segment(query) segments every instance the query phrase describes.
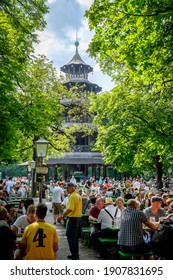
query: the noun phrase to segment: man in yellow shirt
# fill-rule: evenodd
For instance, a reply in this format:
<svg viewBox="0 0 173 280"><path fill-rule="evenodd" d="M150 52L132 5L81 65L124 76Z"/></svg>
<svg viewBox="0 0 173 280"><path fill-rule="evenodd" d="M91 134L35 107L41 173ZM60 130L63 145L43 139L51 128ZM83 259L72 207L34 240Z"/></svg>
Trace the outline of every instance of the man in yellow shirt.
<svg viewBox="0 0 173 280"><path fill-rule="evenodd" d="M75 185L73 183L69 182L66 186L65 188L66 188L69 195L68 201L67 205L66 210L63 215L63 219L66 215L68 218L68 219L66 231L67 238L71 255L68 255L67 258L70 259L75 260L79 259L79 255L78 238L79 221L82 216L82 200L81 196L77 193L75 189Z"/></svg>
<svg viewBox="0 0 173 280"><path fill-rule="evenodd" d="M48 223L44 220L47 212L47 208L46 204L42 203L39 203L36 209L36 219L37 221L31 224L25 228L21 243L22 244L22 248L25 255L25 259L28 260L52 260L56 259L56 254L55 254L58 250L58 238L55 227Z"/></svg>

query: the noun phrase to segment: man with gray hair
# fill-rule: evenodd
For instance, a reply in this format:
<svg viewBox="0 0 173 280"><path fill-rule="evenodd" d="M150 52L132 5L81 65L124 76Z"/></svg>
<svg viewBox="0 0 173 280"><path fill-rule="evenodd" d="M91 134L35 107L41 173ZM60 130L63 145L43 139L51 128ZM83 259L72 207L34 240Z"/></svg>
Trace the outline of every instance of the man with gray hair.
<svg viewBox="0 0 173 280"><path fill-rule="evenodd" d="M120 245L120 249L127 252L139 253L143 253L151 250L150 246L144 242L142 225L143 223L155 231L157 227L152 223L150 222L142 211L138 210L138 204L136 200L134 199L129 199L127 203L127 208L122 212L121 219L121 225L118 237L118 240L117 244Z"/></svg>

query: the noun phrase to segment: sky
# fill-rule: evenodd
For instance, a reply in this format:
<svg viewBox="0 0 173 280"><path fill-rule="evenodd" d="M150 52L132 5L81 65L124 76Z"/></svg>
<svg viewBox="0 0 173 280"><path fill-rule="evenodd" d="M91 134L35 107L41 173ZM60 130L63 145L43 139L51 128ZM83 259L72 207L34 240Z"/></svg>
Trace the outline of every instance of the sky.
<svg viewBox="0 0 173 280"><path fill-rule="evenodd" d="M45 17L46 23L47 21L47 26L44 31L38 33L40 42L38 45L35 45L35 54L44 54L49 60L53 61L54 65L59 73L60 67L69 62L74 55L76 49L74 44L76 40L76 34L78 34L79 48L78 46L79 53L82 59L88 64L94 68L93 73L90 73L88 79L92 82L102 87L102 91L108 91L112 89L114 85L111 81L110 77L101 73L99 66L93 58L92 60L87 52L88 46L94 34L94 33L90 31L88 25L87 20L84 16L85 11L89 9L90 6L93 2L93 0L47 0L50 11Z"/></svg>

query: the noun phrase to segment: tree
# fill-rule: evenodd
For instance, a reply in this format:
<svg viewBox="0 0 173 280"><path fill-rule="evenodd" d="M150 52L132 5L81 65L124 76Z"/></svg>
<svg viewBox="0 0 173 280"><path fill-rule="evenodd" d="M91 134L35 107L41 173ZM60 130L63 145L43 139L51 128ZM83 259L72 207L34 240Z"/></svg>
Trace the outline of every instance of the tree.
<svg viewBox="0 0 173 280"><path fill-rule="evenodd" d="M33 51L33 43L39 42L38 41L36 32L43 29L46 25L44 18L44 15L48 12L48 8L46 5L44 0L33 0L29 1L25 0L22 1L18 0L1 0L0 5L0 60L1 64L0 71L0 117L1 125L0 148L0 160L5 159L10 159L18 139L18 135L17 132L19 127L22 131L21 124L17 116L20 109L20 103L15 97L16 89L18 88L18 84L22 82L23 77L22 73L23 73Z"/></svg>
<svg viewBox="0 0 173 280"><path fill-rule="evenodd" d="M117 1L98 0L93 3L90 10L85 13L89 20L90 28L94 30L95 34L90 45L89 50L90 55L96 59L100 64L102 70L106 73L110 75L115 83L115 87L112 92L100 95L93 106L98 114L96 118L96 123L99 124L99 135L97 143L105 157L106 161L114 162L115 166L120 170L125 171L132 169L143 171L150 167L154 168L157 174L157 185L162 188L162 175L164 168L167 168L169 160L172 155L173 125L172 108L173 100L172 89L173 55L170 47L172 44L172 31L173 1L157 1L147 2L142 0L137 2L132 0L126 1L123 0ZM107 120L104 126L103 120ZM105 109L105 101L107 105Z"/></svg>
<svg viewBox="0 0 173 280"><path fill-rule="evenodd" d="M68 146L69 140L65 133L60 132L61 122L62 124L63 107L60 102L62 94L66 92L66 88L63 87L62 82L58 77L57 72L52 63L44 55L37 58L33 57L28 64L23 75L22 83L18 84L18 87L16 91L15 98L18 103L18 110L16 113L16 117L18 120L18 129L17 131L19 139L16 146L16 152L18 152L18 157L22 157L27 159L32 158L36 158L35 151L33 155L34 142L42 137L47 139L50 143L50 147L49 152L55 154L55 152L60 153ZM16 154L14 153L16 159Z"/></svg>

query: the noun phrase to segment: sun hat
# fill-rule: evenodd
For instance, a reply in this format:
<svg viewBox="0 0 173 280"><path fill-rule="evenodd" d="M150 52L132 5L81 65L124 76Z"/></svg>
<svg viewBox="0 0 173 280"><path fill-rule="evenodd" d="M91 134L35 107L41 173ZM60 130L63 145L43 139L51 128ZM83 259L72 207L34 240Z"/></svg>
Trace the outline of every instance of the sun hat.
<svg viewBox="0 0 173 280"><path fill-rule="evenodd" d="M111 197L106 197L105 204L114 204L114 202Z"/></svg>
<svg viewBox="0 0 173 280"><path fill-rule="evenodd" d="M59 182L58 185L60 186L64 186L66 184L63 182Z"/></svg>

